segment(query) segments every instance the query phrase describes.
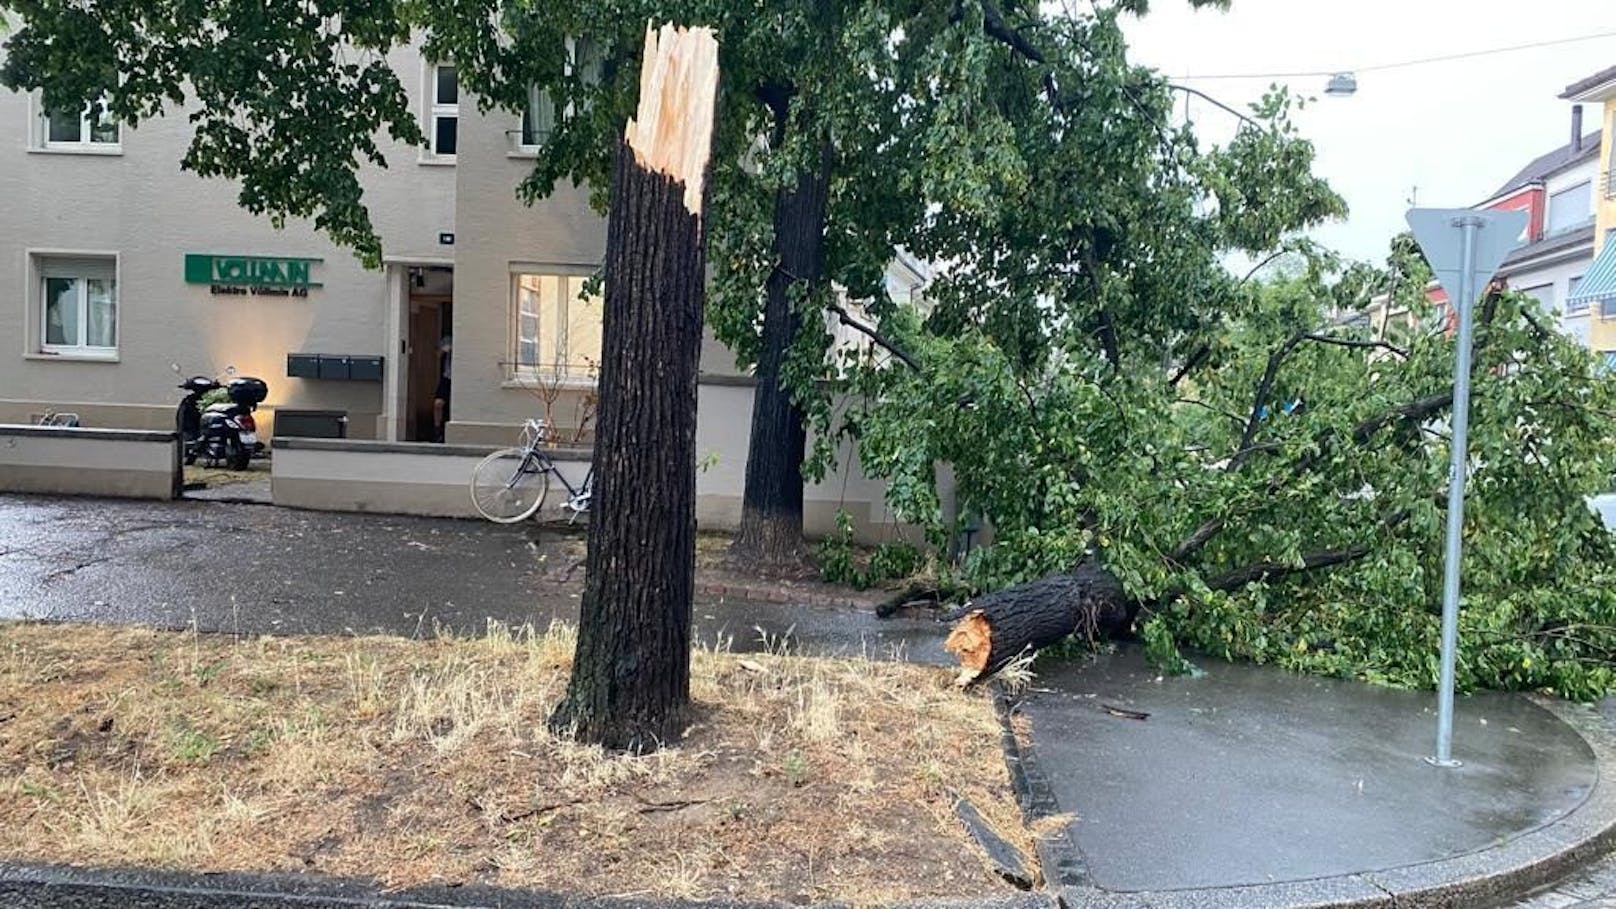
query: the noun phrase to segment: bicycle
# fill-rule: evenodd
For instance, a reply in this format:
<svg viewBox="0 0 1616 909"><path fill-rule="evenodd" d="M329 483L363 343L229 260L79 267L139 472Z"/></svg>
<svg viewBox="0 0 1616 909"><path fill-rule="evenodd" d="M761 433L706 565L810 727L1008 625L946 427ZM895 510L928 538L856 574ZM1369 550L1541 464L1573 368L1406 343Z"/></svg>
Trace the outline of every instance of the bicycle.
<svg viewBox="0 0 1616 909"><path fill-rule="evenodd" d="M541 509L549 491L552 476L566 488L568 497L561 507L570 511L569 524L590 509L594 472L592 464L581 485L574 487L560 471L543 447L553 437L548 421L528 419L523 427L521 445L493 452L474 468L470 490L473 505L484 518L497 523L514 524L530 518Z"/></svg>
<svg viewBox="0 0 1616 909"><path fill-rule="evenodd" d="M75 428L80 425L80 419L78 413L66 412L60 412L47 408L45 412L40 416L37 425L44 427L54 427Z"/></svg>

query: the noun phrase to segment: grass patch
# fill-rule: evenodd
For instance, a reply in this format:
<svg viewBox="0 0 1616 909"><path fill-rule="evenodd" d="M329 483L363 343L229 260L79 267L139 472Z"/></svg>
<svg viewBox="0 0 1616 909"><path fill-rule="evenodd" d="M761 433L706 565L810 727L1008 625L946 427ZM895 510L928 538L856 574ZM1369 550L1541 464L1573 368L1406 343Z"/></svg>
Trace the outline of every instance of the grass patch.
<svg viewBox="0 0 1616 909"><path fill-rule="evenodd" d="M955 793L968 797L1006 837L1027 848L1001 757L997 721L985 695L954 691L948 671L893 663L697 650L691 672L697 719L679 747L640 757L617 756L548 735L544 721L564 689L575 640L574 629L557 624L544 632L497 627L477 639L241 638L88 626L0 624L0 854L15 860L241 871L308 872L371 878L395 888L428 883L478 883L648 897L838 900L867 905L934 896L976 897L1004 891L951 813Z"/></svg>

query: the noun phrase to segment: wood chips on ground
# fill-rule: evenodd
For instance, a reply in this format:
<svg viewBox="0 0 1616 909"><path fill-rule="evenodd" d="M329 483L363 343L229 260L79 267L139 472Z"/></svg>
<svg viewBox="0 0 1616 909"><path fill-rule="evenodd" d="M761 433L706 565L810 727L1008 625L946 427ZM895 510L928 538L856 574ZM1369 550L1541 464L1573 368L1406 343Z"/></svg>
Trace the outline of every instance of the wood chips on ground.
<svg viewBox="0 0 1616 909"><path fill-rule="evenodd" d="M954 691L946 670L890 663L696 651L693 663L694 724L679 747L640 757L615 756L548 735L544 721L564 688L575 637L565 626L537 634L498 628L476 640L365 638L241 638L88 626L0 624L0 859L82 865L312 873L372 879L391 889L424 884L473 883L608 895L848 901L866 905L927 896L976 896L1006 892L951 812L955 794L969 798L1001 833L1030 852L1009 788L992 705L984 694Z"/></svg>

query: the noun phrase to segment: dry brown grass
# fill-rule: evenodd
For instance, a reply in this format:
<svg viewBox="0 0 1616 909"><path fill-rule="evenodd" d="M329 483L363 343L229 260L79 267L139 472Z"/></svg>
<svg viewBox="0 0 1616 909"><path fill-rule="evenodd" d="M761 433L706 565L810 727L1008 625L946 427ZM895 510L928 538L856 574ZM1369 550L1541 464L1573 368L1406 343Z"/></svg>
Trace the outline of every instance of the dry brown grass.
<svg viewBox="0 0 1616 909"><path fill-rule="evenodd" d="M0 624L0 856L22 860L223 870L302 871L375 878L388 887L457 882L692 898L833 899L873 905L910 897L982 895L1002 890L952 814L953 793L966 796L1010 839L1029 845L1009 792L992 705L981 694L956 692L944 670L881 662L697 651L693 658L694 723L680 746L644 756L617 756L548 735L544 720L563 690L575 638L565 625L539 633L495 627L476 640L364 638L233 638L81 626Z"/></svg>

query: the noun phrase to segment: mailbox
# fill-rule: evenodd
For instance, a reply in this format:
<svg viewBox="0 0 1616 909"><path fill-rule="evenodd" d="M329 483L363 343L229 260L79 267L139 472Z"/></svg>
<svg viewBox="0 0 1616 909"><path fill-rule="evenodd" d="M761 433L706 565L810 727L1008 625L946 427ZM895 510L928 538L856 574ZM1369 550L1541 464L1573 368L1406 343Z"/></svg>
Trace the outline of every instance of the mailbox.
<svg viewBox="0 0 1616 909"><path fill-rule="evenodd" d="M350 356L323 355L319 356L319 379L335 379L346 380L351 377Z"/></svg>
<svg viewBox="0 0 1616 909"><path fill-rule="evenodd" d="M384 377L384 357L371 355L353 355L297 353L287 355L287 376L295 378L330 380L382 381Z"/></svg>
<svg viewBox="0 0 1616 909"><path fill-rule="evenodd" d="M288 353L287 358L286 376L296 378L319 378L319 356L314 354L294 354Z"/></svg>
<svg viewBox="0 0 1616 909"><path fill-rule="evenodd" d="M379 356L354 356L350 359L350 379L358 381L383 381L383 358Z"/></svg>

